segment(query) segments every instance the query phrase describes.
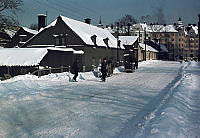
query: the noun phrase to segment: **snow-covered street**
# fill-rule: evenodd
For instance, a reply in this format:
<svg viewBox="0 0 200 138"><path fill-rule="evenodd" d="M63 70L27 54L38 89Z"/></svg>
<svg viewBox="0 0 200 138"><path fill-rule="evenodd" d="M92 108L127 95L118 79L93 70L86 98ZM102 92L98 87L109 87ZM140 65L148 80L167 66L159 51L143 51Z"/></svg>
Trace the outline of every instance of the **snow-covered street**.
<svg viewBox="0 0 200 138"><path fill-rule="evenodd" d="M95 78L92 72L84 73L79 74L78 82L68 82L73 75L68 73L54 74L44 76L40 78L30 75L18 76L9 80L0 82L0 137L82 137L89 138L100 137L104 138L109 137L174 137L182 137L199 136L200 122L200 112L199 103L200 99L199 88L200 71L198 63L194 62L180 64L179 62L159 61L147 61L139 64L139 69L132 73L118 73L108 78L106 82L100 82L99 78Z"/></svg>

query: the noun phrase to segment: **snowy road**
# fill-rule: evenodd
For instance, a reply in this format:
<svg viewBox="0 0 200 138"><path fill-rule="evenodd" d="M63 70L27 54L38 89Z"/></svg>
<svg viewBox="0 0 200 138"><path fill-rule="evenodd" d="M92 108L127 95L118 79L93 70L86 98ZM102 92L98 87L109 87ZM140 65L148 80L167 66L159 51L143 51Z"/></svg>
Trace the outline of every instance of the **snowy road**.
<svg viewBox="0 0 200 138"><path fill-rule="evenodd" d="M90 138L99 137L105 138L108 137L141 137L167 135L159 132L163 131L153 127L151 121L155 122L155 126L159 122L160 127L164 127L164 119L160 121L159 120L162 116L157 116L158 113L163 114L163 117L167 115L165 110L171 110L167 104L172 102L168 102L172 92L181 83L185 83L181 74L185 73L186 69L193 69L193 63L188 67L176 62L151 61L144 64L140 64L140 68L135 73L121 73L108 78L106 83L99 82L99 79L92 76L91 73L85 73L80 75L79 82L77 83L68 82L70 74L65 73L61 74L55 74L38 78L30 75L20 76L8 81L0 83L0 137L83 137ZM196 97L197 99L193 106L197 106L200 98ZM198 83L194 84L197 81L191 82L196 88ZM195 93L190 96L195 97ZM198 79L199 72L196 79Z"/></svg>

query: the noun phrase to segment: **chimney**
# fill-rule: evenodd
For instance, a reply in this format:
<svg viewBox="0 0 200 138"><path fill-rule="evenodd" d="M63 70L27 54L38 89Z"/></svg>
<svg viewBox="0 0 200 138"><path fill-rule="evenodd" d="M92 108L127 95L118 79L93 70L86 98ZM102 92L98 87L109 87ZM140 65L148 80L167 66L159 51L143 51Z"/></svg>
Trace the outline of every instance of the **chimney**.
<svg viewBox="0 0 200 138"><path fill-rule="evenodd" d="M115 28L114 27L113 23L112 25L111 23L111 29Z"/></svg>
<svg viewBox="0 0 200 138"><path fill-rule="evenodd" d="M85 23L90 24L91 24L91 20L92 19L88 18L83 19L85 20Z"/></svg>
<svg viewBox="0 0 200 138"><path fill-rule="evenodd" d="M47 16L43 14L39 14L38 17L38 32L42 27L43 29L46 25L46 18Z"/></svg>

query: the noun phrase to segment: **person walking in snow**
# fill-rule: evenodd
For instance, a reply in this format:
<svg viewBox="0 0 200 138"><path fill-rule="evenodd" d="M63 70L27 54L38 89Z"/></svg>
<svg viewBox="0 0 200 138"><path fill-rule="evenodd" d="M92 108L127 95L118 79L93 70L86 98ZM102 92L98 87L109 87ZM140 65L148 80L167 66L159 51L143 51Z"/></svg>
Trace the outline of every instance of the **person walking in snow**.
<svg viewBox="0 0 200 138"><path fill-rule="evenodd" d="M76 62L75 60L72 67L74 75L73 80L74 81L78 81L76 79L78 75L78 71L79 71L77 60Z"/></svg>
<svg viewBox="0 0 200 138"><path fill-rule="evenodd" d="M105 83L107 72L107 67L106 58L104 58L101 64L101 68L102 78L101 77L102 81L104 81Z"/></svg>

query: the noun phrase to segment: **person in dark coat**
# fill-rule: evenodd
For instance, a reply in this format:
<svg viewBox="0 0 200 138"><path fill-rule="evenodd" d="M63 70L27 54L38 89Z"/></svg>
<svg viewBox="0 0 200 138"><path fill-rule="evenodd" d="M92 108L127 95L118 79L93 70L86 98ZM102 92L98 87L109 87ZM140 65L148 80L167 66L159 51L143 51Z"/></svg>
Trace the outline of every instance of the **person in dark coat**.
<svg viewBox="0 0 200 138"><path fill-rule="evenodd" d="M104 81L106 80L107 71L107 67L106 58L104 58L101 64L101 68L102 78L101 77L102 81Z"/></svg>
<svg viewBox="0 0 200 138"><path fill-rule="evenodd" d="M79 71L77 60L76 62L75 60L72 67L74 75L73 80L74 81L78 81L76 79L78 75L78 71Z"/></svg>

